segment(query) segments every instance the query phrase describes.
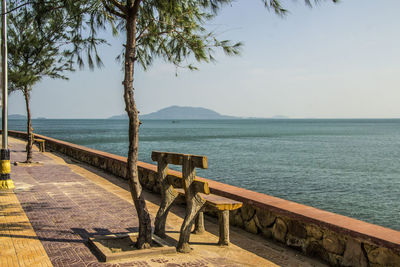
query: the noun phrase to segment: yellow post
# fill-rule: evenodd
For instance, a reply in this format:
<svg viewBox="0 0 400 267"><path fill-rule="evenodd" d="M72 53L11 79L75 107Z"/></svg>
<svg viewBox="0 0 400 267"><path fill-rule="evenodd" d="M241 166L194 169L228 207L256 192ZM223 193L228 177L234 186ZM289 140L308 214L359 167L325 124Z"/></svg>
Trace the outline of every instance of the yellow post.
<svg viewBox="0 0 400 267"><path fill-rule="evenodd" d="M7 109L8 86L7 83L7 36L6 9L6 1L2 0L1 5L1 20L2 24L1 39L1 55L2 61L1 68L2 72L1 74L2 96L2 148L0 151L0 190L14 189L14 184L10 177L10 151L8 148L8 132Z"/></svg>
<svg viewBox="0 0 400 267"><path fill-rule="evenodd" d="M0 190L12 189L14 188L14 184L10 177L11 166L10 161L10 150L8 149L1 149L0 152Z"/></svg>

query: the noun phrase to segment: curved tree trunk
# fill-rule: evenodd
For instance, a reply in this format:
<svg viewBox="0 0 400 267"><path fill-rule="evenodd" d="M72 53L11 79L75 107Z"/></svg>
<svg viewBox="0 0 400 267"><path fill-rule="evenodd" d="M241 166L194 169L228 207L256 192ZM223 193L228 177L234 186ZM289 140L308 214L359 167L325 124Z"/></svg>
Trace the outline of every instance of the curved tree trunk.
<svg viewBox="0 0 400 267"><path fill-rule="evenodd" d="M23 92L24 94L26 107L27 115L27 137L28 135L26 148L27 156L26 161L27 163L31 163L32 161L32 154L33 136L31 122L30 102L30 93L27 87L25 87Z"/></svg>
<svg viewBox="0 0 400 267"><path fill-rule="evenodd" d="M125 75L123 84L124 86L124 92L125 108L129 118L129 146L127 168L127 180L128 178L131 193L139 219L139 234L136 246L138 249L151 247L152 234L151 221L149 213L147 209L144 197L142 193L142 188L139 181L137 165L138 157L139 122L138 115L138 111L135 104L133 83L134 67L136 48L136 42L135 38L136 34L136 17L128 14L126 24L126 32L127 36L125 52Z"/></svg>

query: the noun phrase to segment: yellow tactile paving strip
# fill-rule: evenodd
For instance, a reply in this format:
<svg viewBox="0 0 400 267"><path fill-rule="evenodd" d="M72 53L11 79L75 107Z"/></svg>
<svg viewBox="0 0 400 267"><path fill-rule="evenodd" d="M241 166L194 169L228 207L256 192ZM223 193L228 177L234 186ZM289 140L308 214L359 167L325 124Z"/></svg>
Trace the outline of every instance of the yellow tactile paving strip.
<svg viewBox="0 0 400 267"><path fill-rule="evenodd" d="M46 252L41 243L38 239L28 219L15 194L11 191L0 191L0 267L25 266L53 266L46 253Z"/></svg>

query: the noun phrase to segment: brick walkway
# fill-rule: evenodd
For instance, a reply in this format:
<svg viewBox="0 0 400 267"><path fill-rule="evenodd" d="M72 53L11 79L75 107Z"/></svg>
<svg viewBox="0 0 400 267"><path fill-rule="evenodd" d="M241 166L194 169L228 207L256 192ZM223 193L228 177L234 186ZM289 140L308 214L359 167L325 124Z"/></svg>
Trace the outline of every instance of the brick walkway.
<svg viewBox="0 0 400 267"><path fill-rule="evenodd" d="M1 195L1 206L5 205L9 202L18 205L17 197L25 213L20 212L29 219L30 223L25 219L28 226L8 235L5 231L11 230L10 226L3 223L5 217L12 219L3 208L0 218L1 247L0 254L6 251L3 244L10 244L10 235L20 239L21 244L31 247L32 253L26 255L38 255L35 260L43 259L43 266L49 266L48 258L54 266L178 266L277 266L272 262L233 245L228 248L221 248L212 244L206 245L197 245L193 242L194 252L189 254L178 254L170 256L151 257L128 262L107 264L99 262L87 245L87 241L90 236L101 234L122 233L137 231L138 222L135 209L130 198L130 194L122 181L112 183L108 180L76 165L69 165L53 154L34 152L34 160L42 162L43 166L12 166L12 178L16 186L14 200L8 199ZM22 142L11 138L11 162L25 160L24 146ZM15 259L6 263L1 255L0 266L40 266L29 261L28 257L24 258L18 257L18 263ZM178 216L172 213L169 218L175 226L168 229L178 230L180 223L175 223L183 220ZM275 263L279 260L284 263L288 257L275 252L271 256ZM295 259L294 263L286 266L315 266ZM148 209L154 215L158 207L154 203L148 202ZM208 233L205 237L212 243L218 239L215 235ZM32 245L23 242L28 240L36 243ZM15 254L25 251L16 249ZM264 250L272 249L261 246ZM195 242L197 237L192 235ZM231 237L235 239L235 232Z"/></svg>
<svg viewBox="0 0 400 267"><path fill-rule="evenodd" d="M17 188L15 192L22 206L54 266L91 266L98 265L98 260L90 251L85 243L89 236L96 234L102 234L133 231L132 225L138 225L135 209L129 202L123 201L113 194L108 192L77 174L73 172L66 166L56 164L49 158L36 152L34 159L43 162L44 166L34 166L30 167L16 166L12 168L12 178ZM24 144L13 144L11 161L24 161L25 154L20 152L24 149Z"/></svg>

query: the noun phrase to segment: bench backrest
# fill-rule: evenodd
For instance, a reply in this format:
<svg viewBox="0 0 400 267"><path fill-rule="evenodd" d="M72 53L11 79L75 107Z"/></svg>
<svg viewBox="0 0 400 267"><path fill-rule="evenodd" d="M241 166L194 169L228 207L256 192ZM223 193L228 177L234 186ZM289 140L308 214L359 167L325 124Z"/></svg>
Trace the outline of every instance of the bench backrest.
<svg viewBox="0 0 400 267"><path fill-rule="evenodd" d="M192 167L198 168L207 169L207 157L205 156L196 155L188 154L176 153L166 152L152 151L152 155L151 157L153 161L158 161L160 157L164 157L165 159L168 164L181 165L181 167L184 163L184 158L189 158L192 163Z"/></svg>
<svg viewBox="0 0 400 267"><path fill-rule="evenodd" d="M202 193L208 195L210 194L210 191L208 183L204 181L199 180L195 178L193 182L192 183L192 187L193 185L196 191L197 192ZM175 188L183 188L182 183L182 176L181 176L174 174L168 173L167 178L168 181L170 185L171 185Z"/></svg>
<svg viewBox="0 0 400 267"><path fill-rule="evenodd" d="M195 178L195 167L200 168L207 169L207 157L205 156L166 152L153 151L151 156L153 161L157 161L159 181L163 181L165 177L169 184L175 187L185 189L186 196L190 190L191 194L198 193L211 194L207 182L200 181ZM169 175L171 174L168 170L168 164L181 165L182 167L182 176L180 177L176 175Z"/></svg>

